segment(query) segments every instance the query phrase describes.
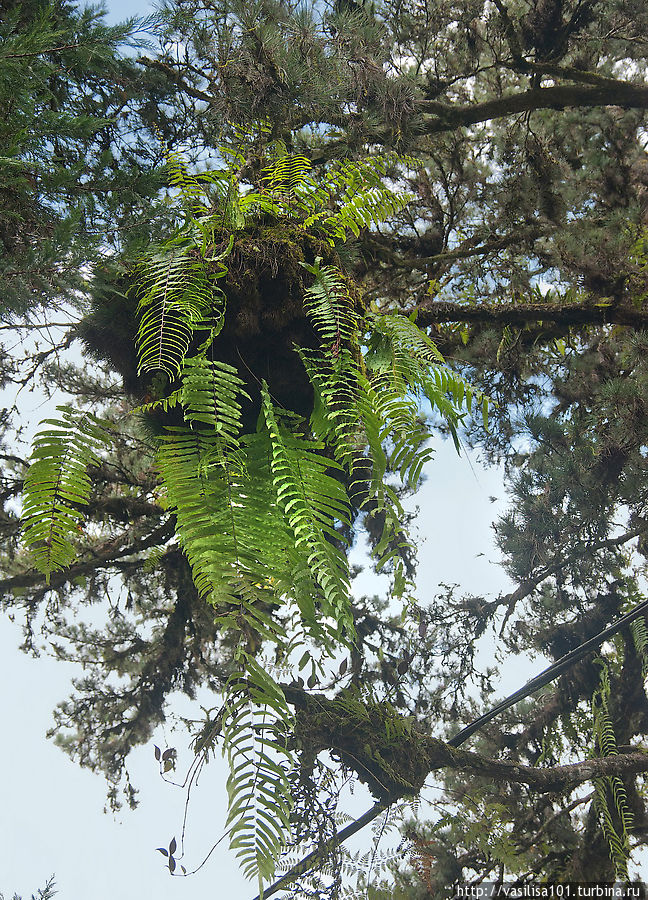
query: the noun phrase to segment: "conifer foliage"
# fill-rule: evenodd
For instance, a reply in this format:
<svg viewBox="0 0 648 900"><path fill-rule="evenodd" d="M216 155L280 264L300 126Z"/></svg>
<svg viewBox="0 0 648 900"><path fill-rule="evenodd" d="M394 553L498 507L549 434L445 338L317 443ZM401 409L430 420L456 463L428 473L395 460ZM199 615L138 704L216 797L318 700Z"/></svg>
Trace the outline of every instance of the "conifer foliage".
<svg viewBox="0 0 648 900"><path fill-rule="evenodd" d="M644 598L647 537L648 316L645 7L620 0L326 2L307 5L289 0L169 0L136 58L120 56L116 44L133 31L105 29L101 15L54 1L20 4L0 2L3 179L0 201L4 317L37 344L21 365L13 335L0 355L1 383L66 391L67 404L36 438L30 465L3 415L0 483L3 603L13 617L23 610L26 649L44 641L57 656L82 663L84 676L56 712L56 740L81 764L107 774L114 805L120 785L134 804L124 761L167 715L171 693L207 687L218 697L196 736L196 772L217 745L230 762L228 832L245 872L266 884L284 847L284 870L306 852L320 874L301 875L294 889L321 900L339 896L444 897L455 880L612 880L636 873L636 848L648 844L646 622L639 618L535 694L500 712L471 735L476 755L442 743L493 702L495 670L479 668L481 638L500 655L553 662L615 623ZM476 446L484 460L503 464L509 495L494 534L511 586L495 597L467 594L460 584L470 552L458 533L459 571L448 586L415 585L410 507L402 501L429 472L434 528L446 527L437 503L431 434ZM396 882L376 886L379 848L362 860L331 851L340 786L350 774L390 806L375 834L399 825L405 835ZM366 536L373 568L383 573L381 596L357 597L348 550ZM426 777L436 800L429 824L402 822ZM65 352L78 339L84 359L100 360L105 374L76 365ZM46 346L55 309L72 319ZM182 873L175 840L163 852L170 872ZM457 500L447 516L463 524L473 513ZM171 748L155 752L166 772L176 759ZM17 511L23 495L23 544Z"/></svg>

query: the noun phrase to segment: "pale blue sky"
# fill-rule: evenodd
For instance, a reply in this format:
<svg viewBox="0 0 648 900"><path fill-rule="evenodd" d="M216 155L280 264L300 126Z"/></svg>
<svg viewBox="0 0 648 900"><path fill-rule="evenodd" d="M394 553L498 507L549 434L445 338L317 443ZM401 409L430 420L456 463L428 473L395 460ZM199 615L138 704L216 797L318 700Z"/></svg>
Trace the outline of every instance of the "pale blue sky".
<svg viewBox="0 0 648 900"><path fill-rule="evenodd" d="M44 657L34 661L17 650L21 637L19 628L0 618L0 683L3 687L3 740L0 744L0 807L4 812L0 825L0 892L9 900L15 891L26 900L55 873L60 900L206 900L211 897L253 900L256 886L243 880L224 842L202 871L189 879L171 878L155 848L179 835L184 794L161 783L151 745L134 753L130 768L135 785L140 788L141 809L133 813L125 810L119 818L103 814L105 786L101 778L79 768L45 738L54 705L68 695L75 667ZM504 498L500 474L458 457L450 443L440 444L435 462L429 467L428 480L419 497L421 546L420 599L433 595L439 582L460 582L463 590L482 594L507 589L502 573L490 561L498 555L493 548L490 524ZM218 761L207 768L193 797L188 830L189 848L188 867L195 866L222 832L225 812L224 766ZM111 21L152 12L153 4L136 0L113 0L107 4ZM167 739L183 753L188 738L159 732L154 740L163 747ZM366 797L357 795L351 814L359 814L370 804ZM516 670L515 686L542 666L539 662L525 671ZM488 501L492 494L501 499L496 505ZM43 409L30 415L43 418Z"/></svg>

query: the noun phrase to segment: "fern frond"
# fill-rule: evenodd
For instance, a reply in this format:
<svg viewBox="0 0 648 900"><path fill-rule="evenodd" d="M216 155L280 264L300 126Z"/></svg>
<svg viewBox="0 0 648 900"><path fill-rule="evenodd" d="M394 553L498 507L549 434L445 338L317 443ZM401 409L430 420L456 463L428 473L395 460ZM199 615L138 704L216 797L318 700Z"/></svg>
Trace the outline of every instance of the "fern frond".
<svg viewBox="0 0 648 900"><path fill-rule="evenodd" d="M648 630L644 617L633 621L630 626L634 646L641 662L642 674L644 678L648 675Z"/></svg>
<svg viewBox="0 0 648 900"><path fill-rule="evenodd" d="M223 724L224 751L229 763L230 772L227 782L229 808L226 826L230 828L230 847L235 851L246 877L258 879L260 894L264 883L273 877L277 860L289 837L292 802L288 772L296 766L292 754L287 748L287 739L293 724L293 717L281 690L268 673L248 653L240 653L245 675L237 673L228 683Z"/></svg>
<svg viewBox="0 0 648 900"><path fill-rule="evenodd" d="M177 189L182 199L190 209L197 210L204 206L204 189L196 176L190 173L183 155L176 151L167 150L165 154L166 160L166 169L168 173L170 184Z"/></svg>
<svg viewBox="0 0 648 900"><path fill-rule="evenodd" d="M630 853L629 832L633 824L633 818L624 784L617 776L594 779L596 803L602 830L608 843L609 851L615 870L615 877L628 881L628 865ZM611 690L608 666L604 661L600 659L601 671L599 685L592 698L592 715L594 743L600 756L617 755L616 738L609 711L609 702ZM610 806L611 800L616 816L616 823Z"/></svg>
<svg viewBox="0 0 648 900"><path fill-rule="evenodd" d="M89 413L84 413L67 406L61 406L56 408L60 415L58 419L46 420L43 424L51 426L37 434L34 440L30 464L23 486L23 541L31 551L36 568L45 574L48 582L51 573L65 569L75 557L76 553L73 537L79 534L84 513L78 508L87 505L91 490L91 482L87 470L89 465L99 463L99 454L107 441L106 423Z"/></svg>
<svg viewBox="0 0 648 900"><path fill-rule="evenodd" d="M281 197L292 193L296 187L304 182L312 167L309 159L302 155L288 153L283 142L275 142L271 149L276 157L274 161L262 169L262 181L271 193L276 193Z"/></svg>
<svg viewBox="0 0 648 900"><path fill-rule="evenodd" d="M357 238L361 230L385 221L402 209L412 200L412 194L392 190L384 181L387 170L398 158L376 156L365 160L339 162L331 166L321 184L311 191L296 191L305 212L304 227L317 229L326 235L331 243L344 242L348 236L347 231Z"/></svg>
<svg viewBox="0 0 648 900"><path fill-rule="evenodd" d="M178 243L174 246L164 248L147 256L137 267L139 300L137 311L140 322L137 338L138 372L162 370L172 377L177 375L190 344L193 333L213 312L216 292L221 296L198 253Z"/></svg>
<svg viewBox="0 0 648 900"><path fill-rule="evenodd" d="M217 360L209 360L200 357L184 358L181 374L182 386L180 393L181 402L185 408L185 419L189 422L201 422L212 426L226 446L236 446L241 427L241 406L239 398L249 398L244 389L244 382L239 378L236 368Z"/></svg>
<svg viewBox="0 0 648 900"><path fill-rule="evenodd" d="M323 449L321 444L300 439L281 428L265 385L262 389L262 407L265 424L271 441L271 469L278 502L290 527L295 547L302 552L308 567L320 588L322 615L333 617L335 638L345 643L352 637L353 627L350 606L350 592L348 564L345 554L338 548L341 536L335 527L336 523L348 524L348 500L344 490L338 481L326 473L326 468L332 465L318 453Z"/></svg>
<svg viewBox="0 0 648 900"><path fill-rule="evenodd" d="M357 318L347 285L339 269L333 266L321 266L322 258L317 257L313 266L302 262L302 266L314 276L314 284L304 292L304 310L313 322L322 342L332 353L334 357L338 357L342 342L350 342L355 338L357 329Z"/></svg>
<svg viewBox="0 0 648 900"><path fill-rule="evenodd" d="M474 406L481 408L485 427L487 426L488 398L480 391L476 390L463 379L444 365L444 359L430 338L420 330L412 319L397 315L375 316L372 321L372 335L366 361L369 370L383 376L387 375L397 390L425 397L446 422L458 450L459 442L457 431L464 419L463 408L471 412Z"/></svg>

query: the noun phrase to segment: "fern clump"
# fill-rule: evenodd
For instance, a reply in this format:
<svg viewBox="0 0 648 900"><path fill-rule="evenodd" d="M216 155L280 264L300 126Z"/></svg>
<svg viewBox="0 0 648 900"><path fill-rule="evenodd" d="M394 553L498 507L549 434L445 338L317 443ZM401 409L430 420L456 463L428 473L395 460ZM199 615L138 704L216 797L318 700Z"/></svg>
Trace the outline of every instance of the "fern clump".
<svg viewBox="0 0 648 900"><path fill-rule="evenodd" d="M231 842L248 873L267 879L289 834L292 717L280 687L255 658L263 647L272 648L276 665L287 665L298 648L314 682L322 657L352 646L355 632L346 548L359 515L373 522L375 566L391 573L395 595L407 591L411 548L404 527L397 483L415 490L431 453L421 405L428 404L440 414L455 437L467 410L487 402L447 368L435 346L411 319L372 313L351 277L343 271L336 247L401 210L409 198L385 185L389 158L337 163L317 176L305 156L292 155L277 142L255 188L241 189L242 155L234 150L223 170L192 176L176 154L169 157L170 180L180 211L178 230L162 245L151 249L130 267L131 285L117 292L120 306L129 298L138 328L125 381L140 398L139 413L156 420L155 455L166 510L174 517L175 536L190 565L197 591L214 609L215 620L233 647L235 671L228 683L223 718L224 750L232 766L229 782ZM101 427L96 419L70 414L38 438L25 492L25 540L46 572L69 565L74 553L72 534L90 490L86 469L96 458ZM102 331L86 322L86 340ZM396 763L378 759L383 776Z"/></svg>

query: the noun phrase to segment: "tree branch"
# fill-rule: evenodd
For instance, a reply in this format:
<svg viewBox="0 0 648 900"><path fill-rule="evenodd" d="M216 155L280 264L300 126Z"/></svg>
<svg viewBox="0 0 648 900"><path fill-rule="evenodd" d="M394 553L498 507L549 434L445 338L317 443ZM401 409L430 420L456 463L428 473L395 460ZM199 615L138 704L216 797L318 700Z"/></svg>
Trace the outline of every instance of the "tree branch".
<svg viewBox="0 0 648 900"><path fill-rule="evenodd" d="M455 106L437 101L423 101L419 107L423 115L417 130L422 134L436 134L516 114L543 109L562 109L566 107L589 107L612 106L627 108L648 109L648 86L622 81L600 78L593 86L563 85L545 88L541 87L467 106Z"/></svg>
<svg viewBox="0 0 648 900"><path fill-rule="evenodd" d="M417 324L423 327L435 324L458 322L466 322L499 325L524 325L528 323L544 321L566 326L571 325L577 326L610 324L621 325L637 328L648 328L648 311L626 306L614 304L600 306L589 303L578 303L561 305L545 303L531 304L483 304L471 305L459 303L431 301L403 311L404 316L417 311Z"/></svg>
<svg viewBox="0 0 648 900"><path fill-rule="evenodd" d="M88 574L96 569L105 566L109 567L119 559L136 554L155 546L162 544L174 534L173 524L167 519L143 539L129 544L124 547L120 547L124 540L128 536L128 532L102 546L101 550L96 551L92 557L84 560L60 572L51 573L47 590L56 590L77 577ZM0 580L0 596L17 588L46 587L45 575L39 572L29 571Z"/></svg>
<svg viewBox="0 0 648 900"><path fill-rule="evenodd" d="M165 73L171 80L175 82L180 89L190 96L211 105L215 102L213 96L187 83L180 73L171 66L159 60L154 60L147 57L140 57L137 61L145 67L159 70Z"/></svg>

